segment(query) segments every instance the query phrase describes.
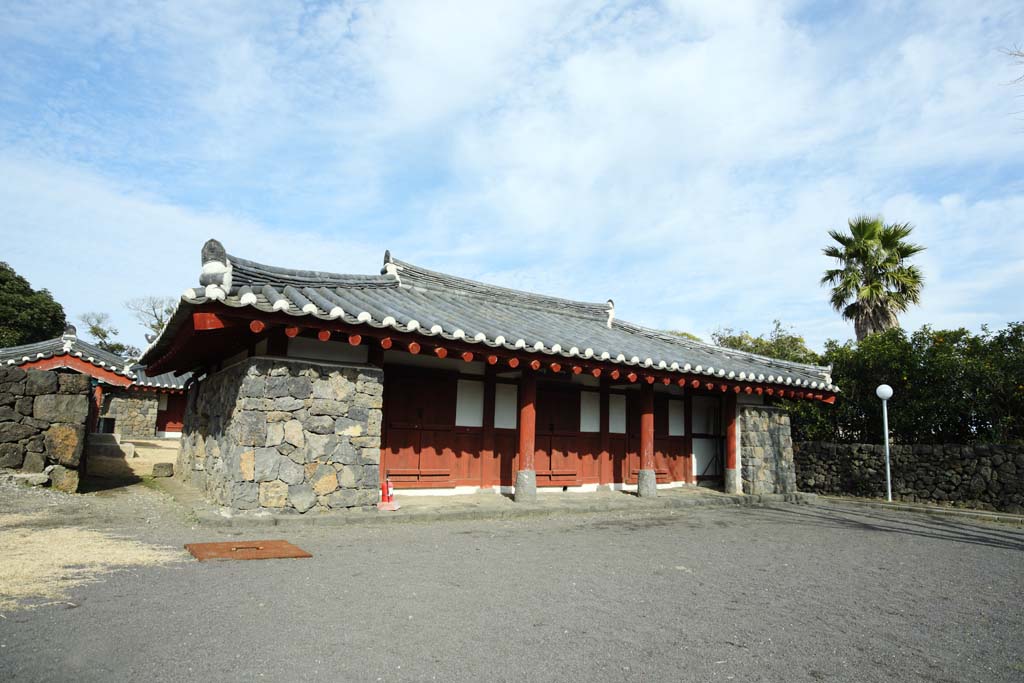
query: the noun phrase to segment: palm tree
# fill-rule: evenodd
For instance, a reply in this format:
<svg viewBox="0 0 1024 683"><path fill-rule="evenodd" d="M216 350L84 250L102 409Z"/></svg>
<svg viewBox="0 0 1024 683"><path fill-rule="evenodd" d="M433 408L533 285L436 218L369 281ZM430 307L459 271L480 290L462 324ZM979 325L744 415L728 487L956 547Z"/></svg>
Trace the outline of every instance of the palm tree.
<svg viewBox="0 0 1024 683"><path fill-rule="evenodd" d="M926 248L904 241L914 229L911 224L884 224L881 217L860 216L849 221L849 234L834 230L828 233L839 246L831 245L822 250L825 255L838 260L840 268L826 270L820 284L832 286L830 299L832 307L841 313L843 318L854 322L856 337L859 341L872 334L898 326L897 314L906 311L911 304L918 304L925 277L917 267L906 262L909 258Z"/></svg>

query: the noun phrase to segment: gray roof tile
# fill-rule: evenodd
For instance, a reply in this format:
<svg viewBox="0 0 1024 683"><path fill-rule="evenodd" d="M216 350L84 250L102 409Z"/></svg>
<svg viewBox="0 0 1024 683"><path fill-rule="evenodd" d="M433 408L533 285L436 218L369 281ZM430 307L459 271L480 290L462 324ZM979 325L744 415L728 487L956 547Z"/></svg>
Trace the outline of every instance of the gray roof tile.
<svg viewBox="0 0 1024 683"><path fill-rule="evenodd" d="M0 348L0 363L10 366L15 366L34 361L61 355L70 355L81 359L97 367L104 368L133 379L134 375L129 367L133 363L78 338L74 326L69 325L61 337L35 343L11 347Z"/></svg>
<svg viewBox="0 0 1024 683"><path fill-rule="evenodd" d="M839 391L831 382L830 368L783 361L703 343L630 323L615 317L614 303L589 303L524 292L447 275L392 258L387 252L381 275L349 275L279 268L228 255L229 265L221 279L186 291L181 299L185 305L142 357L149 364L161 357L190 307L216 300L231 308L249 307L266 312L282 311L292 316L311 316L324 320L339 319L346 323L479 344L483 347L517 349L549 356L607 358L608 362L665 369L682 373L711 375L732 380Z"/></svg>

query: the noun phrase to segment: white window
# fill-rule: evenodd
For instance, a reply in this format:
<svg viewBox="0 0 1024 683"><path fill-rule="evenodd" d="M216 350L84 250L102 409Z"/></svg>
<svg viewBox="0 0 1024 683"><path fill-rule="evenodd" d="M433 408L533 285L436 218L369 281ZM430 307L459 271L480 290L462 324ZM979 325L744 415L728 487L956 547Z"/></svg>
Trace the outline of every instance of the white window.
<svg viewBox="0 0 1024 683"><path fill-rule="evenodd" d="M483 421L483 400L484 386L482 382L471 380L459 380L457 390L456 418L455 422L456 426L473 427L482 427Z"/></svg>
<svg viewBox="0 0 1024 683"><path fill-rule="evenodd" d="M167 410L168 404L168 396L164 393L160 393L158 399L158 410L163 411Z"/></svg>
<svg viewBox="0 0 1024 683"><path fill-rule="evenodd" d="M669 436L685 436L685 431L684 402L680 400L668 400L668 432Z"/></svg>
<svg viewBox="0 0 1024 683"><path fill-rule="evenodd" d="M516 384L496 383L495 388L494 427L500 429L515 429L517 425L518 406L517 401L517 388Z"/></svg>
<svg viewBox="0 0 1024 683"><path fill-rule="evenodd" d="M609 433L625 434L626 430L626 396L619 394L609 394Z"/></svg>
<svg viewBox="0 0 1024 683"><path fill-rule="evenodd" d="M580 394L580 432L600 432L600 393L589 391L582 391Z"/></svg>

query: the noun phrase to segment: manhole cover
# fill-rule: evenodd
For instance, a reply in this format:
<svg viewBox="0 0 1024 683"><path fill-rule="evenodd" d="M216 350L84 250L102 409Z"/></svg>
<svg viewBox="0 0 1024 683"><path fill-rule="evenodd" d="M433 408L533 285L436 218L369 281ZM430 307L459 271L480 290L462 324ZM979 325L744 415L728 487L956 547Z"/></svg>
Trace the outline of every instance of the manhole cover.
<svg viewBox="0 0 1024 683"><path fill-rule="evenodd" d="M284 540L259 540L257 541L240 541L186 544L185 548L199 561L212 560L245 560L299 558L312 558L311 554Z"/></svg>

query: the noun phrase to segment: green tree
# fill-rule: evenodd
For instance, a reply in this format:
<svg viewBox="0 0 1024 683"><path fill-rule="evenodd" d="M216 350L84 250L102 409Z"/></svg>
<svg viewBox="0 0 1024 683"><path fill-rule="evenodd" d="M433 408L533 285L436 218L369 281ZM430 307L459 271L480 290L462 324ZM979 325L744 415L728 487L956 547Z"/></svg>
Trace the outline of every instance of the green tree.
<svg viewBox="0 0 1024 683"><path fill-rule="evenodd" d="M80 315L79 320L87 326L87 333L96 340L96 345L101 349L126 359L136 358L140 357L140 350L136 347L115 341L115 337L120 333L113 325L108 314L99 312L88 312Z"/></svg>
<svg viewBox="0 0 1024 683"><path fill-rule="evenodd" d="M826 270L820 284L831 286L831 305L847 320L853 321L857 340L898 326L897 314L904 312L912 305L919 302L924 280L923 274L916 266L907 263L911 257L923 251L924 247L905 241L914 229L910 224L884 224L880 217L861 216L849 221L849 234L834 230L828 233L837 244L826 247L823 251L825 255L837 260L839 268Z"/></svg>
<svg viewBox="0 0 1024 683"><path fill-rule="evenodd" d="M746 331L736 333L732 328L721 328L712 333L712 341L719 346L749 352L782 360L811 364L818 364L820 360L817 354L806 346L804 338L796 334L790 329L784 328L779 320L775 320L772 329L767 335L754 336Z"/></svg>
<svg viewBox="0 0 1024 683"><path fill-rule="evenodd" d="M676 330L664 330L665 333L699 342L704 342L701 338L695 334L684 331Z"/></svg>
<svg viewBox="0 0 1024 683"><path fill-rule="evenodd" d="M799 402L791 407L794 440L857 443L880 443L882 431L881 404L873 392L880 383L890 384L895 389L889 412L890 433L896 443L1016 443L1024 441L1024 323L1016 322L993 334L985 327L979 335L965 329L935 330L927 326L910 334L898 328L872 335L858 343L828 341L821 361L833 366L832 378L842 391L835 405L819 407L809 402Z"/></svg>
<svg viewBox="0 0 1024 683"><path fill-rule="evenodd" d="M6 263L0 261L0 347L14 346L52 339L61 335L66 323L64 308L52 296L47 289L33 290L28 281L16 273L13 268Z"/></svg>

